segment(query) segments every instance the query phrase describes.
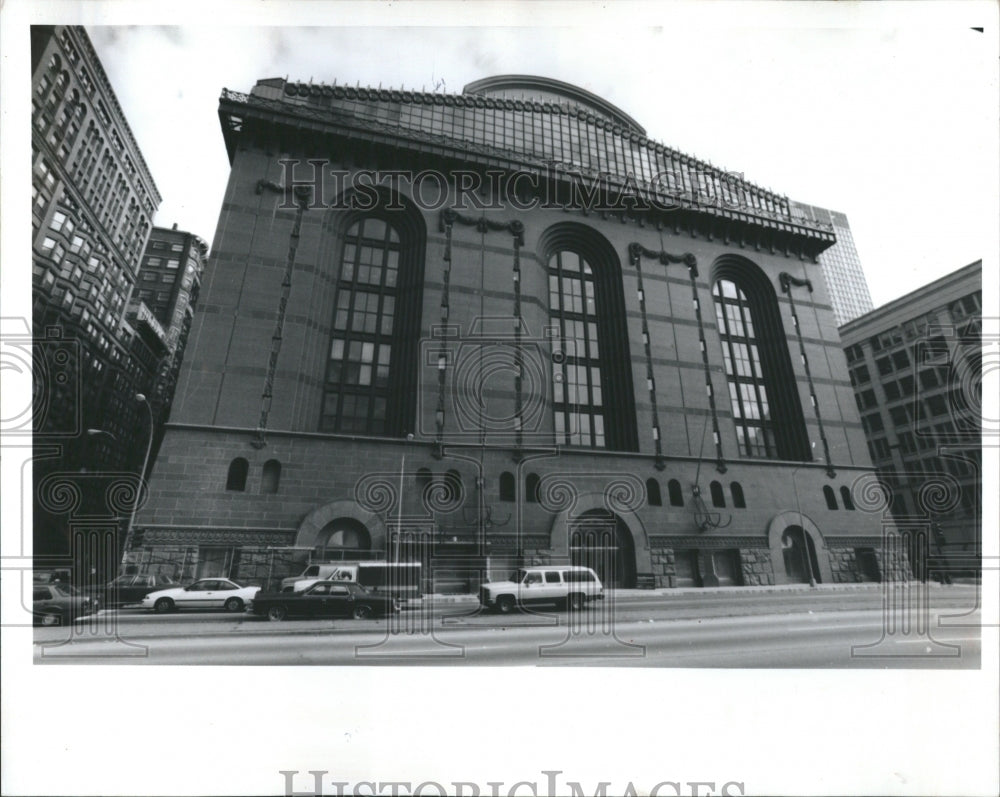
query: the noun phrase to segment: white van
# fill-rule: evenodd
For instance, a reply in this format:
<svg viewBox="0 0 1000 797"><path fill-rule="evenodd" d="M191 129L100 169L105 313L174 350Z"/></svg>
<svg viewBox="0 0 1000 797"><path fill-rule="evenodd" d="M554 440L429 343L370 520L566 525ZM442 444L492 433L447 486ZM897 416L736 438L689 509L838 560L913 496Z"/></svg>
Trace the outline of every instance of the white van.
<svg viewBox="0 0 1000 797"><path fill-rule="evenodd" d="M403 562L364 561L315 564L310 565L301 575L282 579L281 592L300 592L319 580L330 580L355 582L374 592L387 592L400 599L416 598L421 595L422 568L420 562Z"/></svg>
<svg viewBox="0 0 1000 797"><path fill-rule="evenodd" d="M484 608L506 614L520 607L543 604L554 604L577 610L586 606L587 602L603 598L603 587L596 573L590 568L579 566L555 565L549 566L521 568L513 572L509 580L489 582L481 585L479 596L480 602Z"/></svg>
<svg viewBox="0 0 1000 797"><path fill-rule="evenodd" d="M327 564L313 564L309 566L299 575L282 579L281 592L300 591L316 581L321 580L357 581L357 566L340 563L329 563Z"/></svg>

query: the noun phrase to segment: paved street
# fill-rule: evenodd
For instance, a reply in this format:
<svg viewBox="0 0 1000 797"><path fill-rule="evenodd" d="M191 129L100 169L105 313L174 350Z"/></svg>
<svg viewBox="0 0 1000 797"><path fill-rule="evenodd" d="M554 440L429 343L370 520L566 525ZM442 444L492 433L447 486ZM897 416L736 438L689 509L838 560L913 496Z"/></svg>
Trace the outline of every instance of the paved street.
<svg viewBox="0 0 1000 797"><path fill-rule="evenodd" d="M890 613L887 625L880 586L845 588L647 592L623 591L579 614L542 610L502 617L478 611L478 603L468 598L434 598L389 620L310 620L276 623L246 615L191 613L162 616L131 609L108 612L71 628L35 629L36 662L188 664L350 664L619 665L673 667L837 667L976 668L980 660L979 612L975 610L976 589L970 586L932 587L903 593L911 599L925 593L930 607L926 613L906 608Z"/></svg>

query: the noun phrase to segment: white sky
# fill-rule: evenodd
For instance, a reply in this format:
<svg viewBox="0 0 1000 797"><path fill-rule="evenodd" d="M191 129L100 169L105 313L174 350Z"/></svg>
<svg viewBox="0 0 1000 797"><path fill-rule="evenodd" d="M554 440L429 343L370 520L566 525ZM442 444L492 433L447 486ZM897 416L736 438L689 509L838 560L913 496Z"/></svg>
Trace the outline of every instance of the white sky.
<svg viewBox="0 0 1000 797"><path fill-rule="evenodd" d="M164 227L174 222L212 242L229 167L216 111L222 87L248 92L257 79L282 75L292 79L430 89L441 80L452 93L473 80L505 72L544 75L579 85L615 103L647 128L650 137L745 176L790 198L842 211L848 216L876 306L977 259L994 243L984 205L995 191L997 88L991 36L970 30L967 18L933 26L901 13L878 20L847 3L843 13L771 18L780 26L727 28L704 25L704 15L668 9L647 14L635 24L626 13L576 27L188 27L87 25L92 39L164 198L155 222ZM532 22L521 5L509 12L516 26Z"/></svg>

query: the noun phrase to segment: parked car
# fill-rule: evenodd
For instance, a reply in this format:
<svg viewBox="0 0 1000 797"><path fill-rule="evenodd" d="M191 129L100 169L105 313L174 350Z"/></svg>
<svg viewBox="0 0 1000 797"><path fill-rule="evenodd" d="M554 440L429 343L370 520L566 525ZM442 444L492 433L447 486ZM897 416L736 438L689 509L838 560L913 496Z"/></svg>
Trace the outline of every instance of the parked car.
<svg viewBox="0 0 1000 797"><path fill-rule="evenodd" d="M480 586L480 603L484 608L507 614L518 608L534 605L553 604L575 609L583 609L588 601L603 599L603 586L593 569L581 566L544 566L517 569L508 580L485 583Z"/></svg>
<svg viewBox="0 0 1000 797"><path fill-rule="evenodd" d="M264 616L273 621L281 621L291 617L351 617L358 619L385 616L399 611L399 600L390 596L375 593L365 587L354 582L320 581L299 592L291 593L260 593L254 599L249 610L255 615Z"/></svg>
<svg viewBox="0 0 1000 797"><path fill-rule="evenodd" d="M68 568L56 568L52 569L37 569L33 571L33 583L38 584L62 583L68 585L71 581L71 570Z"/></svg>
<svg viewBox="0 0 1000 797"><path fill-rule="evenodd" d="M167 613L182 609L224 609L230 612L242 612L261 588L257 587L244 587L230 579L220 578L205 578L186 586L154 591L146 595L141 602L143 608L160 613Z"/></svg>
<svg viewBox="0 0 1000 797"><path fill-rule="evenodd" d="M66 625L77 618L94 613L100 608L99 600L84 595L75 588L67 584L55 582L47 584L41 583L33 584L33 614L35 623L47 626Z"/></svg>
<svg viewBox="0 0 1000 797"><path fill-rule="evenodd" d="M106 607L111 606L140 603L145 596L152 592L180 586L171 576L147 574L148 575L122 575L107 584L100 585L90 590L91 594L100 599L101 605Z"/></svg>

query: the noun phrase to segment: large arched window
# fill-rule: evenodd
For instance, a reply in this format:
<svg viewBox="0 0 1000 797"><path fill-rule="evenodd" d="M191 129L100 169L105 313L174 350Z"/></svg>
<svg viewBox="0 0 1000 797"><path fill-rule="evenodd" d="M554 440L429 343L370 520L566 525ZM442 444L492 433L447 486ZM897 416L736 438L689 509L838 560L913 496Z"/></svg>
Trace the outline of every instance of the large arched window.
<svg viewBox="0 0 1000 797"><path fill-rule="evenodd" d="M759 350L747 297L735 283L729 280L719 280L714 287L717 322L723 345L723 354L736 430L741 455L752 457L777 457L777 452L767 388L763 375Z"/></svg>
<svg viewBox="0 0 1000 797"><path fill-rule="evenodd" d="M321 431L400 436L413 428L415 414L424 237L423 225L405 210L394 213L350 214L340 219L342 236L338 238L334 258L335 297L320 427Z"/></svg>
<svg viewBox="0 0 1000 797"><path fill-rule="evenodd" d="M347 231L341 260L324 404L322 428L328 431L384 434L386 420L399 259L399 237L397 232L381 218L365 218L353 224Z"/></svg>
<svg viewBox="0 0 1000 797"><path fill-rule="evenodd" d="M558 319L563 357L553 357L553 368L556 440L561 444L588 446L603 448L606 444L594 276L590 264L576 252L562 251L552 255L549 264L549 303L551 314Z"/></svg>
<svg viewBox="0 0 1000 797"><path fill-rule="evenodd" d="M554 426L556 444L638 451L638 442L620 263L611 245L588 226L564 222L548 229L540 238L539 251L548 268L550 317L555 331L552 362Z"/></svg>
<svg viewBox="0 0 1000 797"><path fill-rule="evenodd" d="M722 345L724 363L740 455L745 457L808 460L811 455L795 378L788 352L788 342L783 328L773 287L759 267L739 256L726 256L715 262L712 275L717 327Z"/></svg>

